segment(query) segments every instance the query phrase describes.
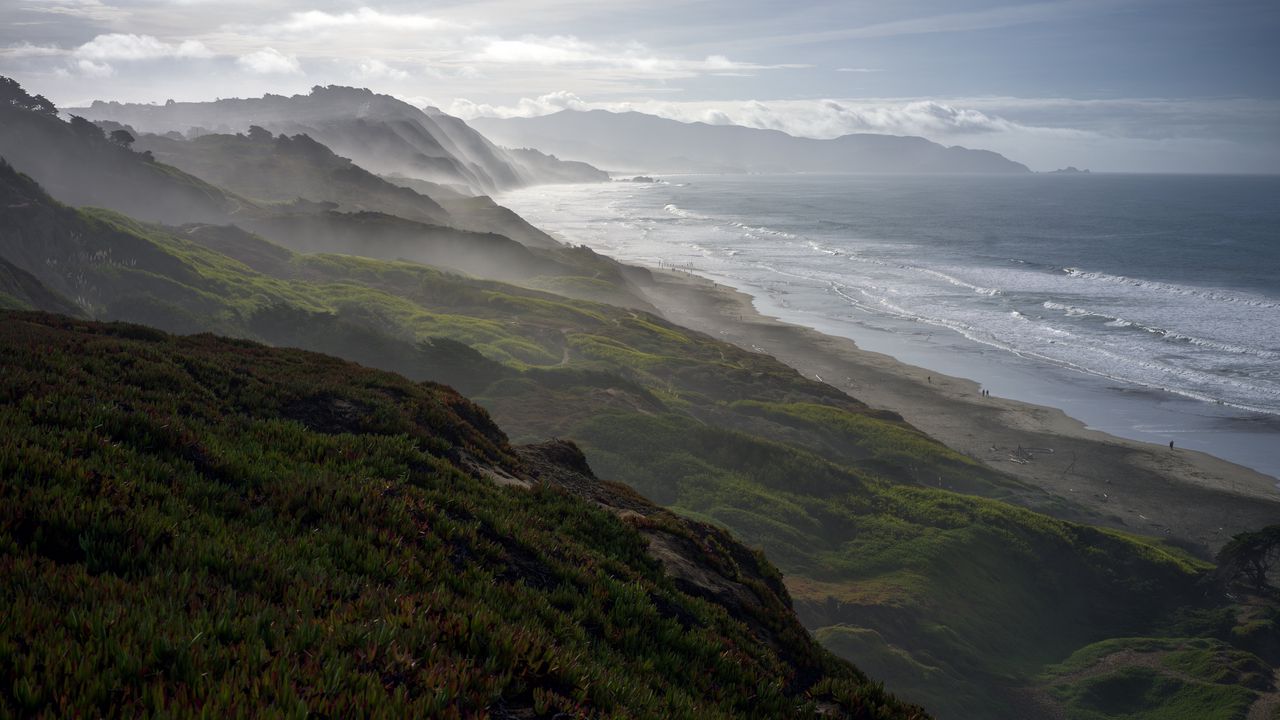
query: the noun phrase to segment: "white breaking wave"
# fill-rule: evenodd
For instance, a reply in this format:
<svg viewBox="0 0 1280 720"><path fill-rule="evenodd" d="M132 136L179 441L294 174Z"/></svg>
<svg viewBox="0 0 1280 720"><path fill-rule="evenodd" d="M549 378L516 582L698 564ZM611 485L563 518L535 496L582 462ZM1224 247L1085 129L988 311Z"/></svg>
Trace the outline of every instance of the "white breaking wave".
<svg viewBox="0 0 1280 720"><path fill-rule="evenodd" d="M1042 305L1047 309L1065 312L1068 316L1079 317L1093 317L1106 320L1105 325L1118 328L1132 328L1144 331L1170 341L1187 343L1224 352L1236 354L1251 355L1266 359L1280 359L1280 352L1234 344L1200 337L1182 332L1161 327L1142 324L1104 313L1046 300Z"/></svg>
<svg viewBox="0 0 1280 720"><path fill-rule="evenodd" d="M1070 277L1107 283L1124 285L1154 292L1202 298L1218 302L1239 304L1262 308L1280 309L1280 304L1260 297L1225 293L1217 290L1180 285L1098 272L1086 271L1071 266L1061 270Z"/></svg>

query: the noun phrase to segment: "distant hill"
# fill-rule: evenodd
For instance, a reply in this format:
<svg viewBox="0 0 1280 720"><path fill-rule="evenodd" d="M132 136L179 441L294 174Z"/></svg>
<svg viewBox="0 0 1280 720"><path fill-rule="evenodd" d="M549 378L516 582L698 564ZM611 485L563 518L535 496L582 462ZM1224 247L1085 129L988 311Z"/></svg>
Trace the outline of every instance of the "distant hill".
<svg viewBox="0 0 1280 720"><path fill-rule="evenodd" d="M436 201L415 191L392 184L333 152L307 135L276 136L256 126L250 134L210 134L190 139L140 133L134 146L137 150L151 153L156 159L250 198L273 202L289 202L298 198L333 203L341 210L386 212L414 221L436 224L449 224L452 218Z"/></svg>
<svg viewBox="0 0 1280 720"><path fill-rule="evenodd" d="M209 102L171 102L161 106L96 101L86 108L74 108L69 111L95 121L108 120L126 124L144 132L221 133L244 132L254 124L276 133L306 134L371 171L386 174L397 173L438 183L463 185L479 195L542 182L564 182L566 177L578 182L607 180L607 174L580 164L566 165L545 157L530 162L497 146L459 119L432 107L422 110L390 96L350 87L316 87L307 95L284 96L268 94L261 98L225 99Z"/></svg>
<svg viewBox="0 0 1280 720"><path fill-rule="evenodd" d="M379 212L430 225L446 225L462 230L499 234L533 247L556 248L560 243L485 196L471 197L443 185L396 176L383 178L373 174L306 135L273 137L266 129L252 127L248 134L207 134L189 140L175 133L160 135L139 133L134 148L150 154L156 159L255 200L277 203L303 199L334 204L334 209L346 212Z"/></svg>
<svg viewBox="0 0 1280 720"><path fill-rule="evenodd" d="M615 113L601 110L581 111L565 110L554 114L530 118L476 118L470 123L497 143L510 147L531 147L566 158L585 161L612 171L645 172L832 172L903 173L1026 173L1029 168L990 151L943 146L923 138L870 134L853 134L827 140L799 138L774 130L680 122L637 112Z"/></svg>

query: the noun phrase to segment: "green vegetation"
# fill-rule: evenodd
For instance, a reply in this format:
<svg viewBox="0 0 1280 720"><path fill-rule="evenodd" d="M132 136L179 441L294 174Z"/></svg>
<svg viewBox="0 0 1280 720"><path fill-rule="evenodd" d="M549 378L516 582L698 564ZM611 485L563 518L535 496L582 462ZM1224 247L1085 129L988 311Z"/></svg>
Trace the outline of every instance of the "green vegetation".
<svg viewBox="0 0 1280 720"><path fill-rule="evenodd" d="M969 717L1008 717L1000 687L1029 681L1029 674L1092 641L1148 633L1162 612L1196 600L1195 581L1209 567L1146 541L1067 523L995 500L1055 509L1052 499L945 448L889 414L870 410L828 386L807 380L771 358L719 342L643 313L457 276L417 264L332 255L298 255L235 228L197 225L178 230L141 224L107 211L79 211L59 206L11 170L5 185L18 200L0 205L0 252L99 317L136 321L178 332L210 331L321 350L422 379L442 380L472 393L521 442L568 436L580 442L599 471L686 515L720 524L764 551L785 570L802 617L810 627L875 630L883 646L868 655L846 646L846 657L872 668L888 654L940 672L895 677L895 689L942 712ZM961 489L993 499L957 495L938 487Z"/></svg>
<svg viewBox="0 0 1280 720"><path fill-rule="evenodd" d="M444 386L417 383L324 356L204 335L178 339L141 326L91 324L40 314L7 314L0 322L0 607L0 715L88 716L185 715L229 716L265 710L284 716L493 717L813 717L819 703L837 705L843 718L923 718L922 714L889 698L851 667L819 649L791 615L776 573L720 532L666 514L623 489L595 481L548 449L513 449L483 411ZM703 548L683 561L741 593L756 609L728 606L666 573L648 549L656 540L671 546L698 541ZM598 507L600 495L630 509L631 524ZM534 484L531 489L502 487L485 478L496 474ZM593 503L573 495L574 482L589 484Z"/></svg>
<svg viewBox="0 0 1280 720"><path fill-rule="evenodd" d="M1082 648L1063 663L1050 668L1045 680L1051 695L1062 703L1071 720L1097 720L1108 717L1141 720L1243 720L1259 698L1277 695L1271 668L1257 657L1215 640L1134 638L1112 640Z"/></svg>
<svg viewBox="0 0 1280 720"><path fill-rule="evenodd" d="M445 382L475 398L520 443L568 437L582 445L596 470L689 518L711 523L762 549L782 569L802 620L831 648L943 717L1013 718L1026 716L1022 701L1029 690L1050 707L1099 713L1111 690L1092 688L1094 676L1045 670L1083 648L1118 637L1207 638L1274 666L1280 662L1280 621L1272 601L1257 597L1234 605L1206 582L1211 565L1160 542L1055 519L1083 515L1079 509L948 449L888 412L872 410L829 386L808 380L776 360L694 333L641 311L456 275L414 263L340 255L300 255L235 227L193 224L177 228L143 224L112 212L63 208L9 167L0 165L0 254L51 294L66 296L94 318L136 321L175 332L213 332L321 351L421 380ZM573 271L525 280L532 286L626 302L626 283L645 281L583 248L560 248L543 254ZM1133 666L1149 707L1193 706L1223 683L1169 677L1146 677L1146 669L1112 653L1117 670ZM351 222L383 223L386 218L352 216Z"/></svg>

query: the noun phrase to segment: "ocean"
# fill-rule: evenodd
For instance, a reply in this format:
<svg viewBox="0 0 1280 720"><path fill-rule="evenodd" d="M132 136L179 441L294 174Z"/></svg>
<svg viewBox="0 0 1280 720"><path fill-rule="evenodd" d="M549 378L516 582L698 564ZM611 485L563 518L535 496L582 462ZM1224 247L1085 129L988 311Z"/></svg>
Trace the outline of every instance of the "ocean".
<svg viewBox="0 0 1280 720"><path fill-rule="evenodd" d="M1060 408L1091 427L1130 438L1198 449L1280 477L1280 177L1088 174L1016 176L669 176L660 182L541 186L504 194L500 201L548 232L624 261L687 270L748 292L763 313L855 340L859 345L929 369L980 381L992 394Z"/></svg>

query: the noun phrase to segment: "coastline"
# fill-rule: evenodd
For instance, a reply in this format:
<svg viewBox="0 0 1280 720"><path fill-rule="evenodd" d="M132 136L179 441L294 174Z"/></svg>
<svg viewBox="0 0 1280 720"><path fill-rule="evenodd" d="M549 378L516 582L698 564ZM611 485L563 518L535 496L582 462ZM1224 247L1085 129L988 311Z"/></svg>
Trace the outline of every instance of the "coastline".
<svg viewBox="0 0 1280 720"><path fill-rule="evenodd" d="M768 353L811 379L818 379L871 406L900 413L906 421L954 449L1084 509L1094 523L1120 530L1192 544L1214 552L1233 535L1280 520L1280 495L1276 478L1203 452L1130 440L1090 428L1056 408L980 394L979 383L908 364L888 355L860 348L854 341L761 314L750 294L699 276L649 267L655 282L645 298L670 321L746 348Z"/></svg>

